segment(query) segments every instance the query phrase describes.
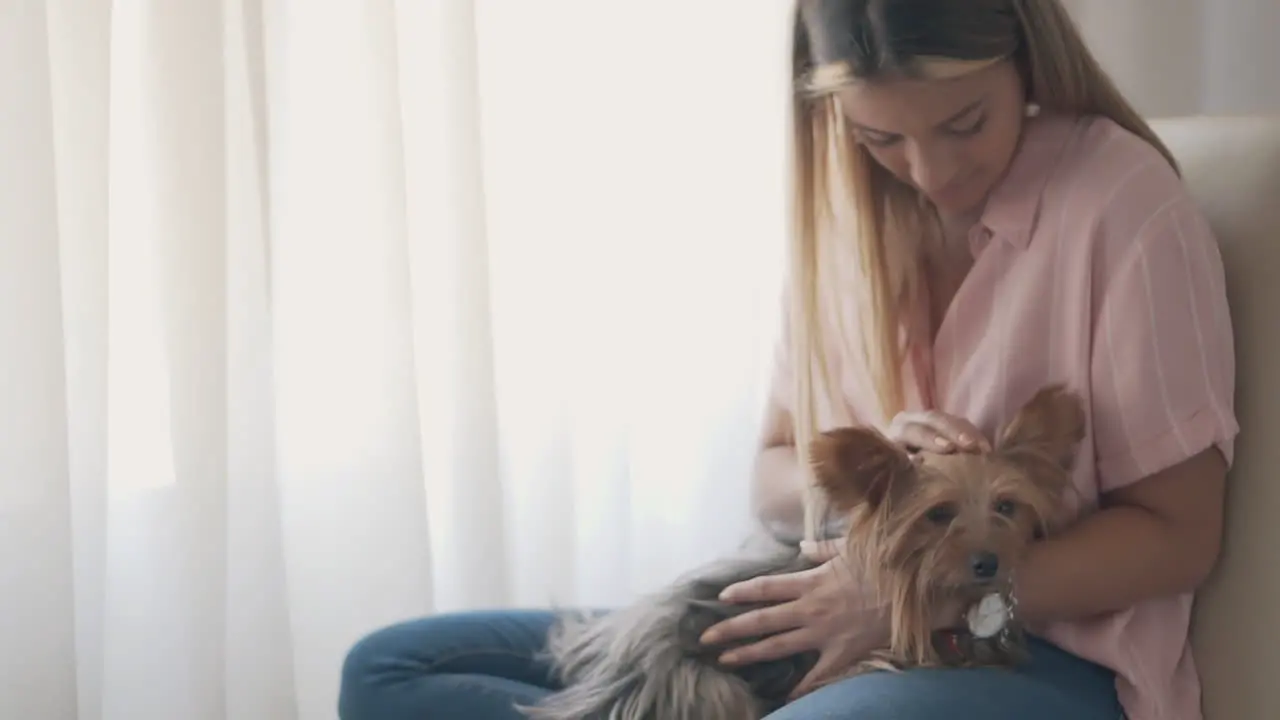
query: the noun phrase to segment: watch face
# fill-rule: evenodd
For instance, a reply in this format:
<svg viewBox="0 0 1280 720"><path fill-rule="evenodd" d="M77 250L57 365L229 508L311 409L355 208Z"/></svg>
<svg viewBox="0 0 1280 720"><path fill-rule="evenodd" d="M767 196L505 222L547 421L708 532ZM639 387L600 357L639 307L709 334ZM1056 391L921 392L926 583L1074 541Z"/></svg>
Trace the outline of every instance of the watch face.
<svg viewBox="0 0 1280 720"><path fill-rule="evenodd" d="M993 593L984 597L968 611L967 619L970 631L975 637L983 639L993 637L1003 630L1008 622L1009 612L1008 607L1001 596Z"/></svg>

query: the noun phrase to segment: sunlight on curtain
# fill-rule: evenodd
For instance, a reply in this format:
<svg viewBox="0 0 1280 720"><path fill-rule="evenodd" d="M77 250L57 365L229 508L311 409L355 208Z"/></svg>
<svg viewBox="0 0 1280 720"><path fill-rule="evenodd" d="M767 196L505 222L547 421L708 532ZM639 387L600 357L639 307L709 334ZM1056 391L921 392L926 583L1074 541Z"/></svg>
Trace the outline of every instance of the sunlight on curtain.
<svg viewBox="0 0 1280 720"><path fill-rule="evenodd" d="M0 185L0 589L0 717L74 718L77 644L73 616L70 520L66 499L68 463L66 364L62 353L59 262L57 239L59 206L54 195L54 134L50 114L49 62L41 9L26 5L6 7L0 22Z"/></svg>
<svg viewBox="0 0 1280 720"><path fill-rule="evenodd" d="M0 571L10 592L0 602L0 716L78 720L331 718L341 660L352 641L382 624L431 612L474 607L620 604L738 543L747 524L745 486L775 331L784 203L786 8L724 1L605 8L589 0L316 3L309 0L123 1L86 8L71 0L50 0L43 10L26 4L3 29L3 97L16 98L0 136L4 244L0 246L0 400Z"/></svg>
<svg viewBox="0 0 1280 720"><path fill-rule="evenodd" d="M116 5L112 14L110 138L109 187L108 300L107 485L117 490L152 488L174 482L172 448L168 362L162 323L162 305L159 290L158 244L161 240L155 204L163 197L155 171L156 161L149 93L155 89L147 84L149 57L146 19L142 4L126 2Z"/></svg>
<svg viewBox="0 0 1280 720"><path fill-rule="evenodd" d="M745 481L759 408L776 293L783 230L787 8L774 3L593 3L561 1L531 4L477 3L477 26L485 196L495 331L499 420L515 598L526 603L544 603L549 591L556 600L610 604L669 579L677 556L687 565L721 552L745 530Z"/></svg>
<svg viewBox="0 0 1280 720"><path fill-rule="evenodd" d="M329 709L318 701L332 697L338 660L353 638L373 624L429 611L432 603L431 562L421 456L405 220L404 161L397 79L395 20L390 3L316 3L302 1L265 3L263 21L265 89L270 306L254 310L270 313L276 444L274 448L294 670L303 717Z"/></svg>
<svg viewBox="0 0 1280 720"><path fill-rule="evenodd" d="M490 266L481 146L479 92L476 80L476 31L473 10L469 3L428 3L400 0L395 4L401 127L404 154L405 212L418 402L431 550L432 592L437 608L464 608L509 602L506 516L499 459Z"/></svg>

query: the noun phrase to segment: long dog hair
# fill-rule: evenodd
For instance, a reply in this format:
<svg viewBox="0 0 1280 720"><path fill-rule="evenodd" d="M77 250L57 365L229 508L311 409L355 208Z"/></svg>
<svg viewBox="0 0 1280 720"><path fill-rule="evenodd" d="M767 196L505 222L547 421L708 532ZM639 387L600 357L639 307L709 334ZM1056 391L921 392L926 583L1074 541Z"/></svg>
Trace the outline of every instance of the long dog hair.
<svg viewBox="0 0 1280 720"><path fill-rule="evenodd" d="M615 612L600 615L580 614L564 618L549 638L548 652L566 688L535 707L520 708L533 720L750 720L760 718L783 705L792 690L817 662L817 652L808 652L775 661L740 667L722 666L716 658L730 647L748 644L762 638L748 638L731 645L708 647L699 642L704 631L721 621L763 606L758 604L730 604L717 599L723 588L759 576L797 572L814 566L788 538L772 538L772 548L718 561L687 575L668 589Z"/></svg>
<svg viewBox="0 0 1280 720"><path fill-rule="evenodd" d="M891 642L852 672L927 666L1011 665L1022 657L1022 633L1015 627L990 641L953 632L941 648L929 618L940 603L972 604L984 596L1007 589L1015 559L1029 543L1066 521L1064 494L1068 492L1075 451L1084 434L1084 412L1078 397L1055 385L1039 392L1004 429L991 454L910 454L872 428L841 428L821 434L812 448L817 483L833 507L849 520L848 548L891 611ZM759 636L709 648L699 641L704 631L718 622L762 606L719 601L722 589L749 578L802 571L816 565L798 552L799 537L775 537L769 548L712 563L687 575L669 588L612 613L568 616L552 631L547 652L565 687L536 706L519 708L532 720L758 720L784 704L795 687L817 663L814 651L746 666L723 666L717 659L725 650L759 641Z"/></svg>

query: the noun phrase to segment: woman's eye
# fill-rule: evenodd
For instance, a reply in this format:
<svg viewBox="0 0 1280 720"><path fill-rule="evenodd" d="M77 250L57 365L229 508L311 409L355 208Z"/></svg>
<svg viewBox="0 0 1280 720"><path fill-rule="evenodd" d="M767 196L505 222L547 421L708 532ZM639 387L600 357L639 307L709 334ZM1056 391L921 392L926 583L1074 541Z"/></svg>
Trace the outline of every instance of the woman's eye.
<svg viewBox="0 0 1280 720"><path fill-rule="evenodd" d="M951 134L961 137L967 137L975 135L979 133L984 129L987 119L984 114L983 116L979 116L975 119L964 122L949 128Z"/></svg>
<svg viewBox="0 0 1280 720"><path fill-rule="evenodd" d="M994 509L997 514L1007 517L1012 517L1016 511L1016 506L1011 500L1000 500L995 503Z"/></svg>
<svg viewBox="0 0 1280 720"><path fill-rule="evenodd" d="M858 133L859 139L866 145L873 147L880 148L888 147L896 143L900 140L900 136L891 134L884 134L864 130Z"/></svg>

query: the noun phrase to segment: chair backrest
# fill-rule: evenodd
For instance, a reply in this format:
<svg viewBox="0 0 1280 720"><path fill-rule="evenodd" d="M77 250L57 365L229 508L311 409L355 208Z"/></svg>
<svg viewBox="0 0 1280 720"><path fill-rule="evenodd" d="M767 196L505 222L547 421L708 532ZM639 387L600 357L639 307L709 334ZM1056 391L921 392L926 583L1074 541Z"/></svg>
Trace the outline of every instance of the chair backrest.
<svg viewBox="0 0 1280 720"><path fill-rule="evenodd" d="M1185 178L1218 237L1223 253L1236 342L1237 364L1236 408L1241 428L1234 466L1229 479L1225 544L1219 568L1199 595L1193 623L1193 646L1204 687L1204 707L1207 720L1274 720L1280 717L1280 529L1280 369L1280 117L1189 117L1154 120L1153 127L1178 159Z"/></svg>

